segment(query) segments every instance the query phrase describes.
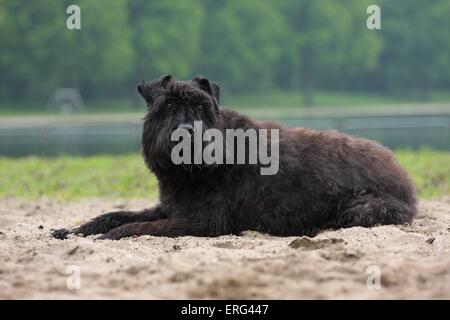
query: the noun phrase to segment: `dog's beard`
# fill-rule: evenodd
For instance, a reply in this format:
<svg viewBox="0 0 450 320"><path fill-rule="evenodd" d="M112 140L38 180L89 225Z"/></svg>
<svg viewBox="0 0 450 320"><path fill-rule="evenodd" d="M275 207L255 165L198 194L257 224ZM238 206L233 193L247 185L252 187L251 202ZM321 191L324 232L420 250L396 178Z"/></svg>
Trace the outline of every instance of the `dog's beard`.
<svg viewBox="0 0 450 320"><path fill-rule="evenodd" d="M144 119L144 124L142 136L142 154L147 167L154 172L161 170L167 170L171 165L170 151L171 149L170 136L168 135L169 129L169 124L167 123L157 121L153 119L148 115Z"/></svg>
<svg viewBox="0 0 450 320"><path fill-rule="evenodd" d="M160 140L158 136L154 139L143 139L142 144L142 151L145 162L148 167L153 171L164 170L168 170L173 164L170 155L171 146L167 139L161 139Z"/></svg>
<svg viewBox="0 0 450 320"><path fill-rule="evenodd" d="M182 140L176 141L171 141L171 148L170 152L172 157L172 151L177 154L183 159L183 163L174 164L178 169L190 172L197 172L203 170L214 168L217 164L209 164L205 162L204 155L205 148L212 142L210 141L204 141L203 137L204 137L206 129L203 126L201 134L195 133L187 138L186 137L189 148L180 150L174 150L174 147ZM184 154L186 151L187 155Z"/></svg>
<svg viewBox="0 0 450 320"><path fill-rule="evenodd" d="M171 137L172 131L170 125L156 127L150 120L144 124L144 130L142 140L142 151L145 162L149 169L155 172L158 171L179 170L187 172L196 172L202 170L217 168L217 164L206 164L203 158L203 153L206 147L213 142L202 140L207 129L203 125L202 129L200 141L195 141L194 135L190 136L190 159L186 162L175 164L172 157L172 152L174 148L181 141L172 141ZM200 159L200 163L196 163Z"/></svg>

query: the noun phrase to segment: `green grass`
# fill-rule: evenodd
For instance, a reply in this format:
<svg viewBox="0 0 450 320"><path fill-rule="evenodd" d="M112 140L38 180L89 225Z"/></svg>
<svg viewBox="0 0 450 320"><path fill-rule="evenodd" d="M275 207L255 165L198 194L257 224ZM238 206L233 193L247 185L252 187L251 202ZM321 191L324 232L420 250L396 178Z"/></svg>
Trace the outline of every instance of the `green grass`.
<svg viewBox="0 0 450 320"><path fill-rule="evenodd" d="M145 111L145 102L138 106L133 106L132 102L128 99L117 99L119 100L103 101L95 101L87 103L82 107L80 109L77 113L84 114L111 113L118 113L141 112ZM43 115L48 115L61 114L55 109L44 104L16 103L4 103L0 103L0 115L8 116Z"/></svg>
<svg viewBox="0 0 450 320"><path fill-rule="evenodd" d="M0 158L0 197L13 196L30 198L45 197L69 200L91 197L122 198L156 198L158 190L155 178L145 167L141 158L137 155L74 157L64 156L53 158L40 158L36 157L20 158ZM427 198L438 197L450 194L450 153L432 151L423 149L419 151L400 151L396 152L398 159L410 174L418 189L420 198Z"/></svg>
<svg viewBox="0 0 450 320"><path fill-rule="evenodd" d="M64 156L53 158L30 157L26 158L0 158L0 196L39 197L43 196L64 199L77 199L87 197L101 197L118 198L122 197L133 198L155 198L157 194L157 186L155 177L149 173L140 157L135 155L76 157Z"/></svg>
<svg viewBox="0 0 450 320"><path fill-rule="evenodd" d="M243 109L262 108L266 109L275 107L280 108L295 108L304 107L303 101L303 97L300 91L269 91L264 93L250 94L235 96L229 95L224 97L224 104ZM362 93L334 92L317 91L314 96L314 106L362 106L385 105L403 103L412 101L409 99L401 99L385 95L378 94Z"/></svg>
<svg viewBox="0 0 450 320"><path fill-rule="evenodd" d="M417 152L405 151L397 151L396 154L397 158L411 176L417 188L420 198L430 198L450 195L450 152L439 152L423 149Z"/></svg>
<svg viewBox="0 0 450 320"><path fill-rule="evenodd" d="M390 107L397 104L418 103L423 103L450 102L450 93L446 91L436 91L431 93L427 101L423 101L419 97L409 96L395 96L378 93L323 91L317 90L314 94L314 103L316 107L350 107L369 106ZM222 104L241 110L268 109L275 110L282 109L289 110L303 108L303 98L301 92L293 90L289 91L280 91L273 90L263 92L239 95L226 92L222 94ZM138 105L133 106L131 99L116 99L111 101L88 101L85 107L79 112L82 114L106 113L145 112L145 104L140 99ZM47 115L56 113L54 110L44 105L37 105L22 103L6 103L4 102L0 104L0 115L25 115L36 114Z"/></svg>

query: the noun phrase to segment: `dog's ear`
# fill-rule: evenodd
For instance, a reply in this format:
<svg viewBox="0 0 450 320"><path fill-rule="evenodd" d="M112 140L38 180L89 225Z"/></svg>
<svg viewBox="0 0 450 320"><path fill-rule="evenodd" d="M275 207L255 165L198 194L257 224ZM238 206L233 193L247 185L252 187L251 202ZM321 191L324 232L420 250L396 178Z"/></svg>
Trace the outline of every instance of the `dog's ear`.
<svg viewBox="0 0 450 320"><path fill-rule="evenodd" d="M218 107L220 104L220 87L216 82L210 81L206 78L201 76L197 76L191 81L198 85L199 88L204 91L211 95L211 96Z"/></svg>
<svg viewBox="0 0 450 320"><path fill-rule="evenodd" d="M158 79L147 82L142 81L137 87L138 91L145 100L149 103L151 103L151 99L152 101L154 95L162 88L167 88L168 84L174 80L173 76L169 74L164 76L163 76Z"/></svg>
<svg viewBox="0 0 450 320"><path fill-rule="evenodd" d="M145 81L143 79L139 85L137 85L137 89L140 95L143 96L143 90L145 85Z"/></svg>
<svg viewBox="0 0 450 320"><path fill-rule="evenodd" d="M220 105L220 88L219 84L213 81L209 84L211 84L212 94L214 98L215 99L218 106Z"/></svg>
<svg viewBox="0 0 450 320"><path fill-rule="evenodd" d="M173 80L173 76L169 74L168 75L162 76L159 81L160 81L161 87L166 88L169 83Z"/></svg>

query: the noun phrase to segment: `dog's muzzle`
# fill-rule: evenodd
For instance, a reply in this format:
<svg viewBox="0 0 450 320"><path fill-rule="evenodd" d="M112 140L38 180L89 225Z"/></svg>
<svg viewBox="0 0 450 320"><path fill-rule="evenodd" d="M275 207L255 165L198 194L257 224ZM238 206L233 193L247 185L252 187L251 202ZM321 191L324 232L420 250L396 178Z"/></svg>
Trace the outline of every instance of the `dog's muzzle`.
<svg viewBox="0 0 450 320"><path fill-rule="evenodd" d="M187 130L191 136L194 134L194 127L190 124L184 123L177 126L176 130L181 129Z"/></svg>

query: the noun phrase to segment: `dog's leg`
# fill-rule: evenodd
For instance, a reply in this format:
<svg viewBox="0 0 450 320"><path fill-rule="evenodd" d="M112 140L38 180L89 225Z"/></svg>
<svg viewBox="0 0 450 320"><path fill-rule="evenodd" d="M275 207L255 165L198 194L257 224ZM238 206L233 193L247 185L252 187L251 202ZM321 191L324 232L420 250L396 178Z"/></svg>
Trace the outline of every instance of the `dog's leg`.
<svg viewBox="0 0 450 320"><path fill-rule="evenodd" d="M173 237L189 235L194 236L215 236L210 232L208 232L205 224L197 222L191 222L183 221L173 218L172 218L150 222L132 223L123 225L117 228L111 230L97 239L104 239L117 240L124 237L145 235L160 236Z"/></svg>
<svg viewBox="0 0 450 320"><path fill-rule="evenodd" d="M126 211L120 211L107 213L99 216L77 228L71 230L63 229L56 230L52 232L53 237L60 239L65 239L70 234L81 234L84 236L95 234L104 234L111 230L126 224L148 221L154 221L168 217L166 216L159 206L145 210L136 212Z"/></svg>
<svg viewBox="0 0 450 320"><path fill-rule="evenodd" d="M384 225L391 224L402 224L411 222L412 219L416 213L416 209L413 203L410 204L395 198L389 195L378 195L366 194L351 200L331 221L327 223L327 227L336 228L344 228L356 226L371 227L380 224Z"/></svg>

